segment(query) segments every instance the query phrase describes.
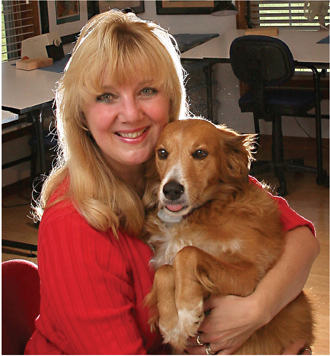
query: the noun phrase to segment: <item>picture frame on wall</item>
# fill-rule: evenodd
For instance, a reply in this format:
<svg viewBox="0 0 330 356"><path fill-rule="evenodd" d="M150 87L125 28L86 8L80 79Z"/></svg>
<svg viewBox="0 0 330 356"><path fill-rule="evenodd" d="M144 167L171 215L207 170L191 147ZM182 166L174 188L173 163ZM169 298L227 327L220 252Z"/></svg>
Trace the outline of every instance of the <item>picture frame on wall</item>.
<svg viewBox="0 0 330 356"><path fill-rule="evenodd" d="M88 14L87 1L79 0L74 1L40 1L40 14L42 33L46 33L58 31L63 44L74 42L81 29L88 21Z"/></svg>
<svg viewBox="0 0 330 356"><path fill-rule="evenodd" d="M185 15L185 14L189 15L194 14L210 14L214 6L214 1L210 0L200 1L195 0L191 1L181 0L182 1L164 0L157 0L156 5L157 15L176 15L180 14Z"/></svg>
<svg viewBox="0 0 330 356"><path fill-rule="evenodd" d="M135 1L131 0L125 1L121 1L115 0L117 1L113 1L101 0L103 1L98 1L99 5L99 12L101 13L109 10L110 9L116 9L123 10L121 9L131 8L134 12L136 14L142 13L145 11L144 6L144 1Z"/></svg>

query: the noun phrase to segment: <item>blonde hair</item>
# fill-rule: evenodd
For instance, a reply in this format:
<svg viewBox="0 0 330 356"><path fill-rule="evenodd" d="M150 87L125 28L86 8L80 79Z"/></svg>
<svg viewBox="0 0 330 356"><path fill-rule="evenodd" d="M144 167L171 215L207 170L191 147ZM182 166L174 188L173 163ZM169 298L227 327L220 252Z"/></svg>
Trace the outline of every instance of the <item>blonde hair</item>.
<svg viewBox="0 0 330 356"><path fill-rule="evenodd" d="M52 193L69 176L69 191L59 199L70 198L78 210L95 229L104 231L111 228L116 235L117 228L122 228L129 233L137 235L141 230L144 220L144 210L141 200L134 190L115 176L105 161L100 150L89 135L83 112L83 107L100 95L104 75L110 75L115 84L130 84L138 73L163 87L171 102L169 117L171 121L183 118L188 111L184 83L184 71L181 65L178 49L175 41L171 35L155 23L140 19L132 13L125 14L117 10L112 10L93 17L83 28L56 91L56 108L57 130L59 141L58 163L44 184L39 205L36 209L36 215L40 219Z"/></svg>

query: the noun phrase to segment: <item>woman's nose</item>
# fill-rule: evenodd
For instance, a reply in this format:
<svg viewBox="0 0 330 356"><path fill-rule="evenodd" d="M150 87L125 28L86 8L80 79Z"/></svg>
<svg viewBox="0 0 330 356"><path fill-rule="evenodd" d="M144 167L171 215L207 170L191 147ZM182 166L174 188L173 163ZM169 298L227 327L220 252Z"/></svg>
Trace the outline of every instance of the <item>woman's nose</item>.
<svg viewBox="0 0 330 356"><path fill-rule="evenodd" d="M136 98L132 96L124 96L122 101L121 114L121 118L123 122L131 122L139 120L142 116L142 110L140 104Z"/></svg>

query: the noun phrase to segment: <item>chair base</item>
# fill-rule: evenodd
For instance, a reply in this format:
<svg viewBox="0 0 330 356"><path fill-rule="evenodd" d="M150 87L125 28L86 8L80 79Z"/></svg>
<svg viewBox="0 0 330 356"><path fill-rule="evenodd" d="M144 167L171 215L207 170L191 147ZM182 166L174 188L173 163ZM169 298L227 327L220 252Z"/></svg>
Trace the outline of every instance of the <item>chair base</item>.
<svg viewBox="0 0 330 356"><path fill-rule="evenodd" d="M286 180L285 175L285 171L297 172L306 173L316 173L317 175L316 181L318 185L324 185L329 184L329 179L325 170L323 170L321 176L319 173L317 168L309 166L304 165L304 159L292 159L286 161L282 163L276 163L269 161L258 161L254 162L250 170L250 174L253 175L265 173L269 173L274 172L279 182L279 186L277 190L278 195L282 196L286 196L288 193Z"/></svg>

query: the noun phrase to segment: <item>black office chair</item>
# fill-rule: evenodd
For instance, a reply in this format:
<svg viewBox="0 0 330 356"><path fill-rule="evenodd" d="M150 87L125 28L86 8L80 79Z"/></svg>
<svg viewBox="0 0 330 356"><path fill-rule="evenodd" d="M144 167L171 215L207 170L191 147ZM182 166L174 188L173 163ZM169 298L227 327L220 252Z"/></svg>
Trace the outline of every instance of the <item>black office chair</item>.
<svg viewBox="0 0 330 356"><path fill-rule="evenodd" d="M251 170L251 174L265 173L273 171L279 180L278 194L283 196L288 193L284 171L312 172L318 174L317 184L326 184L327 174L322 168L322 152L318 149L318 168L305 166L302 159L296 160L284 161L282 129L281 116L306 116L307 112L316 106L316 99L315 92L311 90L284 89L279 86L290 81L295 71L295 63L291 52L284 42L276 38L265 36L248 35L237 38L231 43L230 54L231 66L236 77L250 86L251 90L239 98L239 105L242 112L252 112L254 117L255 132L260 135L259 120L263 119L272 122L272 162L255 162ZM318 111L315 124L321 125L321 115ZM321 163L319 163L321 155Z"/></svg>

